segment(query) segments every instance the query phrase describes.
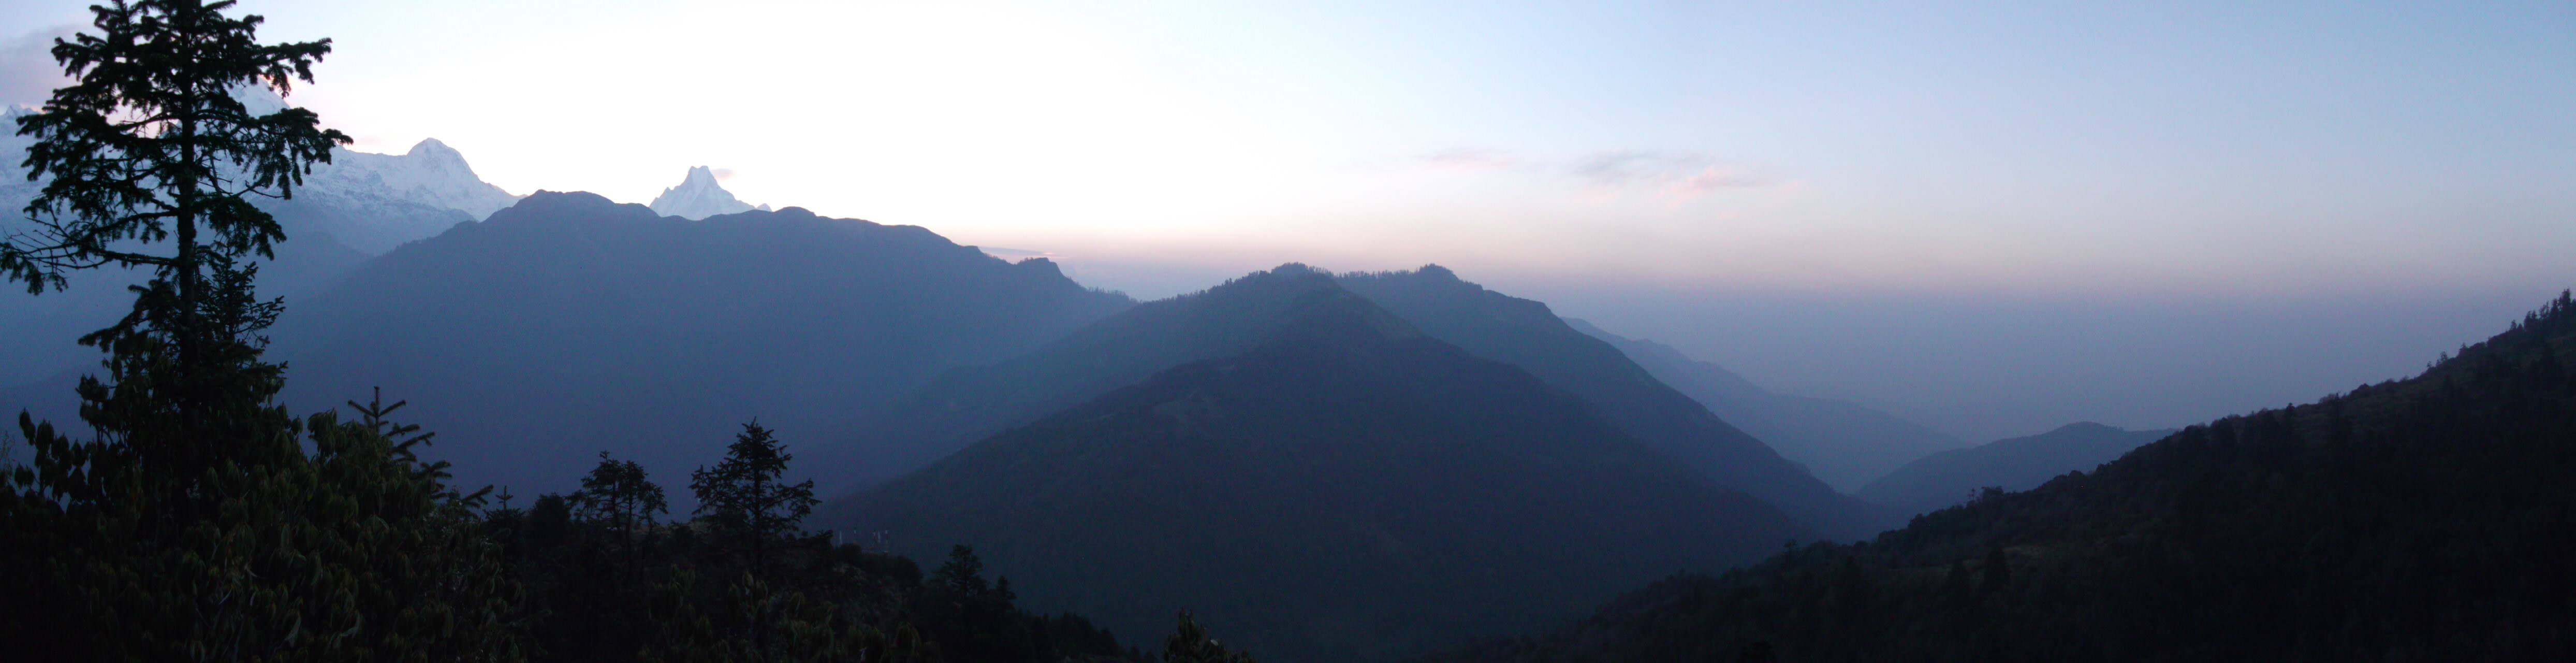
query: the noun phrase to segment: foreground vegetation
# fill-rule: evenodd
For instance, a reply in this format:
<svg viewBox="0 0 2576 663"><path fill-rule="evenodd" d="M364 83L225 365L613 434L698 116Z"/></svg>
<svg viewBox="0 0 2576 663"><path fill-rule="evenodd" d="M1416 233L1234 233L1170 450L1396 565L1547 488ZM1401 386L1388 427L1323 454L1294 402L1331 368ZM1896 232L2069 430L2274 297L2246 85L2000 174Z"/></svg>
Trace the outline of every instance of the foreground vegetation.
<svg viewBox="0 0 2576 663"><path fill-rule="evenodd" d="M811 485L779 481L793 457L765 428L748 424L720 461L693 474L694 517L669 523L666 496L636 464L605 457L575 494L542 496L522 510L508 497L450 486L447 464L420 459L432 436L392 420L402 403L349 402L350 413L294 414L276 403L284 367L264 359L265 331L285 308L256 294L258 264L286 234L245 196L290 196L312 165L349 140L303 108L253 115L231 92L255 84L283 96L331 51L329 41L259 44L259 16L228 17L231 2L144 0L93 7L95 33L57 42L51 53L75 80L15 128L36 138L25 165L45 186L23 212L37 227L0 245L0 273L41 295L86 270L107 267L147 270L128 316L81 340L104 353L103 373L80 381L82 432L18 416L24 447L0 478L0 635L14 660L347 660L990 661L1148 660L1077 616L1036 617L1015 608L1007 578L989 584L973 551L961 547L926 578L911 561L804 534L800 524L814 503ZM1237 661L1185 615L1162 657L1169 661Z"/></svg>
<svg viewBox="0 0 2576 663"><path fill-rule="evenodd" d="M1632 593L1579 624L1542 636L1490 642L1440 658L1453 661L1964 660L2019 661L2110 660L2550 660L2576 650L2576 536L2576 491L2564 476L2576 459L2576 305L2564 294L2505 332L2437 363L2416 379L2363 386L2312 404L2257 412L2186 429L2088 474L2069 474L2025 493L1991 492L1972 504L1934 512L1864 544L1816 544L1722 576L1682 575Z"/></svg>

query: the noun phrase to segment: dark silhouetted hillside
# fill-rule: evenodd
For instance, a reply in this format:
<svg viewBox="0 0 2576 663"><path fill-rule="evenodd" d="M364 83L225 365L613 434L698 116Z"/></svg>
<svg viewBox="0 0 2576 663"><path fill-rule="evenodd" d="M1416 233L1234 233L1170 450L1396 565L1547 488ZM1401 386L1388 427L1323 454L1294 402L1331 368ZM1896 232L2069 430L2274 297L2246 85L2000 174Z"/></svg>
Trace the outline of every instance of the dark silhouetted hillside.
<svg viewBox="0 0 2576 663"><path fill-rule="evenodd" d="M291 308L324 289L357 264L406 242L431 237L457 224L477 219L514 200L506 193L479 179L456 151L434 140L424 140L402 156L332 149L333 162L317 165L290 198L248 197L255 206L272 214L291 241L275 245L275 259L261 259L260 293L289 298ZM92 372L99 353L76 345L73 339L113 323L128 311L133 300L124 287L145 281L136 270L106 267L75 278L71 289L38 297L0 297L0 338L11 342L0 343L0 388L53 379L63 371ZM15 119L32 111L14 106L0 112L0 211L0 236L20 229L17 217L46 179L29 180L23 166L32 137L16 135ZM245 101L270 112L284 107L283 101L265 90L241 89Z"/></svg>
<svg viewBox="0 0 2576 663"><path fill-rule="evenodd" d="M1918 459L1870 483L1854 495L1913 515L1959 504L1983 488L1994 487L2010 491L2027 491L2068 472L2089 471L2130 451L2176 432L2170 429L2134 431L2088 422L2072 424L2038 435L2001 440L1971 448L1946 451Z"/></svg>
<svg viewBox="0 0 2576 663"><path fill-rule="evenodd" d="M1463 661L1842 661L1931 660L2028 661L2111 660L2148 661L2557 660L2575 650L2576 525L2576 410L2576 307L2564 296L2519 324L2408 381L2368 385L2314 404L2254 413L2187 428L2088 473L2061 477L2028 492L2003 494L1925 515L1866 544L1811 546L1725 576L1681 575L1635 591L1576 625L1542 636L1485 643L1440 659Z"/></svg>
<svg viewBox="0 0 2576 663"><path fill-rule="evenodd" d="M1533 627L1574 615L1620 588L1682 568L1720 568L1812 535L1760 500L1719 487L1603 420L1594 409L1517 368L1477 357L1432 337L1314 272L1291 267L1262 274L1143 312L1186 320L1195 307L1217 305L1263 321L1258 337L1219 358L1189 362L986 440L913 474L853 497L825 525L888 532L898 551L920 554L966 543L1001 570L1030 607L1079 612L1131 639L1162 632L1182 608L1264 661L1381 660L1473 635Z"/></svg>
<svg viewBox="0 0 2576 663"><path fill-rule="evenodd" d="M1622 430L1724 485L1766 499L1802 523L1838 538L1860 538L1894 522L1883 510L1840 494L1767 446L1711 413L1709 409L1660 381L1609 344L1572 328L1540 302L1508 296L1459 279L1449 270L1434 265L1417 271L1342 275L1339 282L1438 339L1455 345L1477 356L1516 366L1591 405Z"/></svg>
<svg viewBox="0 0 2576 663"><path fill-rule="evenodd" d="M298 302L275 335L279 356L290 361L289 401L317 407L337 403L380 385L388 399L407 399L420 423L441 433L431 455L457 461L460 482L516 485L521 494L559 488L604 449L641 462L668 477L709 461L709 449L747 418L758 417L807 454L829 446L816 432L839 427L866 407L913 388L945 369L1015 356L1130 304L1124 297L1086 290L1042 260L1010 264L917 227L818 217L801 209L741 213L688 222L584 193L539 193L493 215L369 261L327 293ZM804 463L820 476L837 470Z"/></svg>
<svg viewBox="0 0 2576 663"><path fill-rule="evenodd" d="M75 413L78 399L68 388L52 390L52 386L76 384L79 375L99 373L100 350L79 345L77 338L112 325L132 310L133 294L125 288L147 281L148 270L101 268L74 278L69 289L29 297L19 290L0 297L0 351L0 410L11 421L22 407L59 415L53 420L67 426L80 425ZM259 259L262 296L286 298L293 315L300 315L306 301L369 257L316 232L276 245L274 259ZM280 224L294 223L296 219L280 214Z"/></svg>
<svg viewBox="0 0 2576 663"><path fill-rule="evenodd" d="M1872 408L1849 401L1773 393L1716 364L1695 360L1662 343L1613 335L1581 320L1567 319L1569 326L1613 345L1658 379L1709 408L1716 415L1768 444L1784 457L1803 466L1831 486L1848 493L1910 461L1937 452L1969 446L1963 440Z"/></svg>
<svg viewBox="0 0 2576 663"><path fill-rule="evenodd" d="M1029 354L992 364L956 368L927 386L859 419L857 430L831 436L845 445L812 461L847 469L839 482L826 481L827 494L836 495L914 470L1005 428L1024 424L1187 362L1234 355L1270 337L1283 324L1304 314L1314 292L1339 290L1324 273L1294 264L1242 277L1206 291L1138 305L1064 336Z"/></svg>

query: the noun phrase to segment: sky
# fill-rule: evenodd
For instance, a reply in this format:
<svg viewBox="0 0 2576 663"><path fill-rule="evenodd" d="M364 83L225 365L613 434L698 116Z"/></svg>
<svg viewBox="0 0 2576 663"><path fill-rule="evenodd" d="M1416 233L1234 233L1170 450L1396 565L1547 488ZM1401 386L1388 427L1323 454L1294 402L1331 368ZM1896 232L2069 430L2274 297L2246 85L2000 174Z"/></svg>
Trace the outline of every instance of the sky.
<svg viewBox="0 0 2576 663"><path fill-rule="evenodd" d="M1775 388L1881 403L1976 440L2028 433L2081 418L2134 426L2177 425L2407 374L2440 351L2492 332L2576 278L2576 5L2562 1L2487 3L2076 3L1308 2L1304 3L400 2L246 0L270 40L334 38L337 50L292 98L381 153L433 136L463 152L485 178L511 191L584 190L639 204L706 164L743 200L933 229L962 243L1052 255L1084 283L1160 298L1289 260L1356 271L1444 264L1472 280L1719 362ZM86 20L82 2L0 1L0 102L32 103L50 86L40 43Z"/></svg>

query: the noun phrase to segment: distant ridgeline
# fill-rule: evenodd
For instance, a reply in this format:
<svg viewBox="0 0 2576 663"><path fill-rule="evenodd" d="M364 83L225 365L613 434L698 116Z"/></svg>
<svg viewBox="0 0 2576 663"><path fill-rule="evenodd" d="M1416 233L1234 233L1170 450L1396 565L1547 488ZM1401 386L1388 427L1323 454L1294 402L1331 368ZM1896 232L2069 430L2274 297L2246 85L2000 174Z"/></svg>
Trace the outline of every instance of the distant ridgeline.
<svg viewBox="0 0 2576 663"><path fill-rule="evenodd" d="M1815 544L1723 576L1681 574L1614 600L1589 619L1544 635L1485 643L1430 660L1589 662L1752 660L1867 661L2560 660L2576 650L2576 493L2576 385L2576 309L2564 295L2508 330L2407 380L2366 386L2307 405L2255 413L2187 428L2098 469L1918 517L1911 526L1860 544Z"/></svg>
<svg viewBox="0 0 2576 663"><path fill-rule="evenodd" d="M1660 381L1706 406L1712 413L1762 440L1784 457L1804 467L1838 490L1852 492L1906 463L1935 453L1969 446L1964 441L1902 418L1848 401L1773 393L1718 365L1692 359L1676 349L1658 342L1615 335L1581 320L1566 319L1573 328L1612 344Z"/></svg>
<svg viewBox="0 0 2576 663"><path fill-rule="evenodd" d="M1818 534L1749 491L1793 495L1799 481L1832 495L1802 473L1744 483L1709 466L1736 461L1791 474L1796 470L1699 410L1697 419L1655 419L1661 413L1607 408L1583 395L1636 396L1653 384L1631 365L1584 362L1618 353L1557 324L1551 341L1575 341L1581 356L1542 344L1508 348L1497 339L1529 338L1511 324L1477 328L1460 312L1497 304L1529 308L1530 320L1555 320L1533 301L1466 297L1451 312L1380 304L1421 302L1390 291L1415 278L1425 300L1443 288L1483 292L1440 272L1341 278L1291 264L1192 295L1136 306L1017 360L956 374L934 386L915 407L972 418L919 428L953 436L1004 425L1008 428L891 484L842 499L818 515L818 524L892 533L897 552L929 555L953 542L969 544L1009 575L1031 607L1082 613L1129 638L1157 632L1176 608L1187 608L1266 661L1390 660L1470 637L1534 627L1572 616L1621 587L1685 568L1720 569ZM1533 370L1507 359L1557 359Z"/></svg>
<svg viewBox="0 0 2576 663"><path fill-rule="evenodd" d="M254 195L247 200L273 215L291 240L276 246L276 259L262 261L261 291L300 303L305 296L318 293L360 263L404 243L431 237L455 225L481 219L517 199L478 178L461 154L434 139L424 140L402 155L376 154L334 148L331 164L318 164L289 200ZM12 341L0 347L0 399L35 383L56 398L37 400L0 400L13 405L23 403L70 420L67 390L79 371L94 367L96 352L76 345L74 339L122 317L132 301L124 286L143 281L135 272L99 269L71 289L38 297L0 297L0 335ZM16 119L32 112L20 106L0 111L0 216L0 235L6 232L43 183L28 180L22 165L32 138L16 134ZM238 93L253 109L282 106L272 92L247 89Z"/></svg>
<svg viewBox="0 0 2576 663"><path fill-rule="evenodd" d="M2038 435L2001 440L1971 448L1945 451L1917 459L1873 481L1854 494L1859 498L1913 515L1957 505L1988 489L2026 491L2069 471L2088 471L2177 431L2169 430L2132 431L2095 423L2075 423Z"/></svg>
<svg viewBox="0 0 2576 663"><path fill-rule="evenodd" d="M328 405L377 386L414 404L411 416L442 436L430 455L455 462L460 481L515 487L524 493L566 489L568 478L606 449L664 475L706 463L704 444L752 417L798 443L799 470L831 475L862 470L876 459L840 457L859 467L834 467L826 436L863 408L914 388L942 370L1010 358L1132 304L1123 296L1084 289L1043 259L1009 263L915 227L819 217L800 208L746 212L692 221L583 193L539 192L502 211L365 263L322 294L293 302L275 334L277 356L290 361L289 402Z"/></svg>
<svg viewBox="0 0 2576 663"><path fill-rule="evenodd" d="M1343 275L1327 279L1431 336L1484 359L1510 364L1581 400L1621 430L1729 488L1761 497L1818 533L1843 539L1867 535L1889 519L1886 510L1845 497L1637 366L1616 349L1567 325L1539 302L1511 297L1459 279L1447 269L1430 265L1418 271ZM860 430L832 438L852 440L850 448L823 452L850 454L848 482L861 485L887 479L959 450L978 439L1026 423L1187 362L1231 356L1262 341L1295 311L1275 282L1283 275L1321 274L1304 265L1290 265L1199 294L1148 303L1073 332L1035 352L992 365L960 368L860 419Z"/></svg>

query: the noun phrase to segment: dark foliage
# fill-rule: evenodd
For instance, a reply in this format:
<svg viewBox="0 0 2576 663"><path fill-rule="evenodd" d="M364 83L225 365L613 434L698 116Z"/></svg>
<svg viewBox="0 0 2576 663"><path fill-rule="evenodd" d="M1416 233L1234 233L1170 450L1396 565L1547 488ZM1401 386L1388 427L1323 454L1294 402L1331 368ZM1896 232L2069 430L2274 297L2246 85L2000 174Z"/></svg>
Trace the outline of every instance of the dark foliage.
<svg viewBox="0 0 2576 663"><path fill-rule="evenodd" d="M768 567L767 542L801 534L800 526L815 504L812 480L794 483L781 480L793 458L769 430L754 422L745 424L722 460L712 468L703 467L692 473L691 487L700 502L696 510L712 535L737 542L750 554L746 564L758 574Z"/></svg>
<svg viewBox="0 0 2576 663"><path fill-rule="evenodd" d="M908 559L801 532L792 487L774 483L789 458L763 429L748 425L716 470L701 472L701 487L708 516L657 526L624 504L648 503L662 491L628 462L604 459L582 497L541 496L528 511L500 507L485 514L484 530L506 548L509 568L527 587L528 599L515 607L531 625L529 647L542 659L572 661L982 661L1044 663L1135 659L1109 633L1074 615L1040 616L1018 610L1006 579L989 584L979 559L962 547L929 579Z"/></svg>
<svg viewBox="0 0 2576 663"><path fill-rule="evenodd" d="M327 413L300 420L272 403L283 367L266 362L264 333L283 305L256 295L257 266L242 261L283 238L274 221L243 200L244 195L284 195L307 167L343 138L300 108L252 117L225 92L234 85L260 83L282 91L290 78L310 81L310 65L330 50L326 41L262 46L254 37L260 18L223 16L230 4L174 0L93 6L97 33L57 42L53 54L79 82L57 91L43 112L20 120L20 132L35 135L29 168L53 177L27 211L43 227L41 239L0 247L0 272L37 290L64 287L75 272L110 265L151 268L122 321L82 339L105 352L104 377L82 377L76 390L90 435L75 438L22 412L17 423L32 452L0 484L0 634L14 656L32 660L516 660L523 654L508 607L519 591L471 519L483 496L448 488L446 466L416 458L429 436L387 419L401 404L351 403L360 420L346 423ZM220 165L249 175L224 178Z"/></svg>
<svg viewBox="0 0 2576 663"><path fill-rule="evenodd" d="M1167 638L1165 650L1162 659L1163 663L1256 663L1255 659L1247 652L1230 651L1207 633L1206 629L1197 624L1190 613L1184 612L1179 616L1176 631Z"/></svg>
<svg viewBox="0 0 2576 663"><path fill-rule="evenodd" d="M1708 661L1762 646L1786 661L2557 660L2576 650L2576 536L2576 487L2564 475L2576 462L2576 384L2566 359L2576 344L2576 308L2563 296L2510 329L2407 381L2368 385L2320 401L2193 426L2087 474L2071 474L2024 493L1995 492L1971 504L1932 513L1864 545L1813 545L1724 576L1681 575L1629 594L1578 625L1547 636L1489 643L1444 658L1463 661Z"/></svg>

